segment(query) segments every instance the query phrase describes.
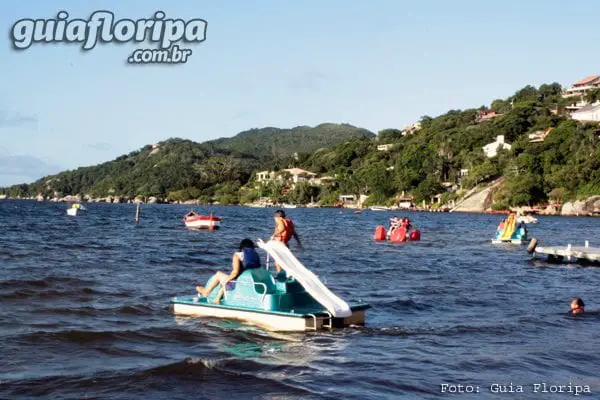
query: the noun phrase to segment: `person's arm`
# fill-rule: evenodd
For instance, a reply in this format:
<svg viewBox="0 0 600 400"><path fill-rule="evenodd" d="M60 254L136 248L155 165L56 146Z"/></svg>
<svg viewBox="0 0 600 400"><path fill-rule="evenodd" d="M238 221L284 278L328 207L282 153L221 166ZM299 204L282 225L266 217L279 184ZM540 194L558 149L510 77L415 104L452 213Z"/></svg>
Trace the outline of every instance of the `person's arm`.
<svg viewBox="0 0 600 400"><path fill-rule="evenodd" d="M227 278L225 283L226 283L234 279L238 276L241 269L241 261L238 255L234 254L232 258L232 270L228 277Z"/></svg>
<svg viewBox="0 0 600 400"><path fill-rule="evenodd" d="M296 241L299 247L302 249L303 247L298 234L294 228L294 230L293 235L292 235Z"/></svg>
<svg viewBox="0 0 600 400"><path fill-rule="evenodd" d="M271 240L274 240L277 236L282 234L285 230L285 228L284 224L282 220L278 220L276 223L276 226L273 235L271 236Z"/></svg>

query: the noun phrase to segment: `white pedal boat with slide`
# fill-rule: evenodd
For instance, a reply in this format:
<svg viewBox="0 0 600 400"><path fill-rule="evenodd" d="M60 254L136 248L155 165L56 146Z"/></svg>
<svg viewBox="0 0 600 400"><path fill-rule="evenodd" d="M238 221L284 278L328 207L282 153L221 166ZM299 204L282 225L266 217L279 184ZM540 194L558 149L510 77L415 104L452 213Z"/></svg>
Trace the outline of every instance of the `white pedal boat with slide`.
<svg viewBox="0 0 600 400"><path fill-rule="evenodd" d="M67 215L72 216L76 216L79 211L87 211L87 208L83 205L79 203L73 203L70 208L67 209Z"/></svg>
<svg viewBox="0 0 600 400"><path fill-rule="evenodd" d="M343 327L354 325L365 325L365 311L370 308L369 304L353 302L347 303L329 290L312 272L302 265L286 246L277 241L263 242L260 238L256 244L286 271L275 276L264 267L246 270L235 280L228 283L223 298L219 304L212 303L218 293L219 285L207 298L196 295L187 295L171 298L172 311L177 315L181 315L222 318L240 320L274 331L305 331Z"/></svg>

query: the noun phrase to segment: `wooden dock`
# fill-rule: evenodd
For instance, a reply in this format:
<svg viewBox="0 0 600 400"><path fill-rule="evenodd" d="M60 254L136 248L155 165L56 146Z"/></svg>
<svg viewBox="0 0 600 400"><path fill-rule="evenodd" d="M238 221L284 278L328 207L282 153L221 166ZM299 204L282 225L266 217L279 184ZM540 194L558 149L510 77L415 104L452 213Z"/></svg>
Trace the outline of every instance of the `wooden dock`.
<svg viewBox="0 0 600 400"><path fill-rule="evenodd" d="M549 261L574 263L589 262L597 263L600 262L600 247L590 247L588 241L585 241L585 246L573 246L569 244L565 247L537 247L537 239L532 239L532 243L527 250L535 257L539 255L545 255Z"/></svg>

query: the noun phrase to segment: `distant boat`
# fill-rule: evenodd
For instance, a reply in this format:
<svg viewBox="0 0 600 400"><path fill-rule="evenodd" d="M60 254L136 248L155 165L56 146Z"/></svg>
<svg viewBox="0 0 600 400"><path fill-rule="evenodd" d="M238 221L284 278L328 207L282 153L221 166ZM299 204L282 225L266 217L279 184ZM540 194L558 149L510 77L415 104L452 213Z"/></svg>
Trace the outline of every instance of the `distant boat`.
<svg viewBox="0 0 600 400"><path fill-rule="evenodd" d="M222 218L214 216L212 214L208 216L204 216L191 211L184 217L184 222L186 227L190 228L201 229L219 229Z"/></svg>
<svg viewBox="0 0 600 400"><path fill-rule="evenodd" d="M315 203L312 195L311 197L311 202L306 205L307 208L318 208L320 207L319 204Z"/></svg>
<svg viewBox="0 0 600 400"><path fill-rule="evenodd" d="M372 211L389 211L390 209L388 207L378 206L373 206L369 208Z"/></svg>
<svg viewBox="0 0 600 400"><path fill-rule="evenodd" d="M293 204L289 204L285 203L283 205L282 203L282 208L297 208L297 205Z"/></svg>
<svg viewBox="0 0 600 400"><path fill-rule="evenodd" d="M517 221L518 223L522 223L526 224L533 223L537 223L538 221L536 218L530 215L528 215L518 216Z"/></svg>

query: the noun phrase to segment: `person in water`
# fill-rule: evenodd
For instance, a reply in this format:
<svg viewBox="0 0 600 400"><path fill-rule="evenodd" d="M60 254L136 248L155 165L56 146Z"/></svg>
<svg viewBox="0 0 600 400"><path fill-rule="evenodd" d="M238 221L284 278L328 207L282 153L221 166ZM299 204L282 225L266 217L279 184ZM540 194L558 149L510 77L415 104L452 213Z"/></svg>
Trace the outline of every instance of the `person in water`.
<svg viewBox="0 0 600 400"><path fill-rule="evenodd" d="M572 301L570 305L572 315L573 314L583 314L584 312L584 303L582 299L578 297L575 297Z"/></svg>
<svg viewBox="0 0 600 400"><path fill-rule="evenodd" d="M401 222L400 225L402 227L406 229L407 232L412 226L408 217L404 217Z"/></svg>
<svg viewBox="0 0 600 400"><path fill-rule="evenodd" d="M274 213L275 229L273 235L271 236L271 240L275 240L283 242L284 245L289 248L289 243L293 236L296 241L302 250L302 245L300 241L299 236L291 219L287 218L283 210L278 210ZM281 267L275 262L275 268L278 273L281 271Z"/></svg>
<svg viewBox="0 0 600 400"><path fill-rule="evenodd" d="M247 238L242 240L239 246L239 251L234 253L232 259L232 272L228 275L220 271L216 272L212 281L207 287L197 286L196 289L198 293L204 297L208 297L213 290L220 284L221 288L213 303L219 304L222 297L227 283L237 278L244 270L258 268L262 267L260 257L255 248L253 241Z"/></svg>

